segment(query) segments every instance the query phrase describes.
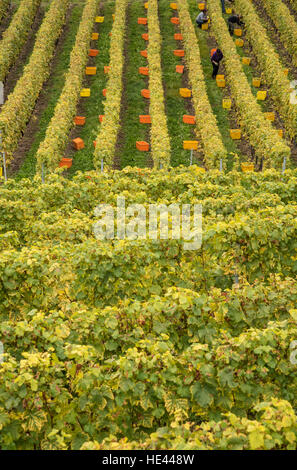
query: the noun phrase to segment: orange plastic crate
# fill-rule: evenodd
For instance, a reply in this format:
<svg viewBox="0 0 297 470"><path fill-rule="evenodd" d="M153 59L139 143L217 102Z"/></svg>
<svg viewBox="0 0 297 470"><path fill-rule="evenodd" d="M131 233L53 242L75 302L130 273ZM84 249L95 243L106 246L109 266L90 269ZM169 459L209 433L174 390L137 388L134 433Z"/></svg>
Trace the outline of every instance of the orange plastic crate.
<svg viewBox="0 0 297 470"><path fill-rule="evenodd" d="M230 129L230 136L233 140L237 140L241 139L241 129Z"/></svg>
<svg viewBox="0 0 297 470"><path fill-rule="evenodd" d="M147 41L149 40L149 36L148 33L144 33L143 35L142 33L142 38Z"/></svg>
<svg viewBox="0 0 297 470"><path fill-rule="evenodd" d="M84 142L81 138L77 138L72 140L73 145L76 150L79 150L84 148Z"/></svg>
<svg viewBox="0 0 297 470"><path fill-rule="evenodd" d="M59 167L61 167L70 168L72 165L72 161L74 161L70 158L62 158L60 162L59 163Z"/></svg>
<svg viewBox="0 0 297 470"><path fill-rule="evenodd" d="M99 115L99 119L98 117L100 123L102 123L103 119L104 119L104 115Z"/></svg>
<svg viewBox="0 0 297 470"><path fill-rule="evenodd" d="M150 115L140 115L139 118L140 123L144 123L151 124L151 119Z"/></svg>
<svg viewBox="0 0 297 470"><path fill-rule="evenodd" d="M265 112L264 115L266 119L273 122L274 120L275 122L275 113L273 112Z"/></svg>
<svg viewBox="0 0 297 470"><path fill-rule="evenodd" d="M196 119L195 116L189 115L184 115L183 118L183 122L189 124L194 124L196 123Z"/></svg>
<svg viewBox="0 0 297 470"><path fill-rule="evenodd" d="M224 88L226 86L226 82L225 79L220 79L216 81L218 86L219 87Z"/></svg>
<svg viewBox="0 0 297 470"><path fill-rule="evenodd" d="M138 18L138 24L141 24L146 25L147 23L147 18Z"/></svg>
<svg viewBox="0 0 297 470"><path fill-rule="evenodd" d="M172 17L170 21L171 21L172 24L179 24L179 18L177 17Z"/></svg>
<svg viewBox="0 0 297 470"><path fill-rule="evenodd" d="M96 67L86 67L86 75L96 75L96 71L97 71Z"/></svg>
<svg viewBox="0 0 297 470"><path fill-rule="evenodd" d="M260 87L261 85L261 78L253 78L252 83L254 87Z"/></svg>
<svg viewBox="0 0 297 470"><path fill-rule="evenodd" d="M149 71L148 67L140 67L139 69L139 73L142 75L149 75Z"/></svg>
<svg viewBox="0 0 297 470"><path fill-rule="evenodd" d="M238 38L238 39L235 40L235 42L236 46L241 47L243 47L244 43L244 42L243 40Z"/></svg>
<svg viewBox="0 0 297 470"><path fill-rule="evenodd" d="M243 172L254 171L254 164L249 162L242 162L241 164L241 168Z"/></svg>
<svg viewBox="0 0 297 470"><path fill-rule="evenodd" d="M191 97L192 93L190 89L186 88L180 88L179 91L180 95L185 98L187 98Z"/></svg>
<svg viewBox="0 0 297 470"><path fill-rule="evenodd" d="M102 92L104 97L106 97L107 89L103 89L103 91Z"/></svg>
<svg viewBox="0 0 297 470"><path fill-rule="evenodd" d="M85 125L86 119L86 117L78 116L76 116L74 120L74 124L76 125L80 125L81 126Z"/></svg>
<svg viewBox="0 0 297 470"><path fill-rule="evenodd" d="M184 66L182 65L177 65L176 68L176 72L182 74L184 71Z"/></svg>
<svg viewBox="0 0 297 470"><path fill-rule="evenodd" d="M198 141L183 141L183 148L186 150L198 150Z"/></svg>
<svg viewBox="0 0 297 470"><path fill-rule="evenodd" d="M136 144L136 148L140 151L149 151L149 143L148 143L144 141L137 141Z"/></svg>
<svg viewBox="0 0 297 470"><path fill-rule="evenodd" d="M141 56L145 57L146 59L148 57L148 53L147 50L144 50L140 51Z"/></svg>
<svg viewBox="0 0 297 470"><path fill-rule="evenodd" d="M175 56L180 57L184 57L185 53L184 50L175 50L173 51Z"/></svg>
<svg viewBox="0 0 297 470"><path fill-rule="evenodd" d="M250 65L251 59L250 57L242 57L242 63L246 65Z"/></svg>
<svg viewBox="0 0 297 470"><path fill-rule="evenodd" d="M178 41L183 40L183 38L182 34L178 33L175 33L174 35L174 39Z"/></svg>
<svg viewBox="0 0 297 470"><path fill-rule="evenodd" d="M148 89L145 89L141 90L141 95L145 98L149 99L150 97L150 91Z"/></svg>
<svg viewBox="0 0 297 470"><path fill-rule="evenodd" d="M99 54L99 50L97 49L90 49L89 52L89 56L91 57L95 57Z"/></svg>
<svg viewBox="0 0 297 470"><path fill-rule="evenodd" d="M96 147L96 141L94 139L93 143L95 149Z"/></svg>

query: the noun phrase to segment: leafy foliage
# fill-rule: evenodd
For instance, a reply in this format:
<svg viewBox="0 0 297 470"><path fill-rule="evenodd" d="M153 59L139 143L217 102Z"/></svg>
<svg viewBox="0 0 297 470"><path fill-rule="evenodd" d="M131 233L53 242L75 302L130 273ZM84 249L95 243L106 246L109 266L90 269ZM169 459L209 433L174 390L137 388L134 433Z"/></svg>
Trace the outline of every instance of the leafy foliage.
<svg viewBox="0 0 297 470"><path fill-rule="evenodd" d="M296 169L281 174L271 169L260 174L210 171L202 174L194 165L186 169L181 167L170 171L127 169L118 172L79 174L71 181L52 173L42 185L39 178L18 182L11 180L0 187L0 248L0 339L4 345L4 361L0 365L0 448L5 449L167 449L296 449L296 366L290 360L290 346L297 336L295 308L297 299L296 264ZM126 196L127 202L201 202L204 208L204 230L201 251L185 252L180 241L98 241L93 237L94 209L100 201L115 206L118 194ZM235 271L240 282L234 283Z"/></svg>
<svg viewBox="0 0 297 470"><path fill-rule="evenodd" d="M55 112L53 117L47 129L45 139L40 145L36 155L39 173L43 162L47 168L52 171L57 167L68 141L68 135L73 125L73 121L76 111L85 72L85 67L87 63L88 57L87 53L89 48L91 33L98 4L98 0L88 0L85 6L77 35L75 44L71 54L69 68L62 93L56 105Z"/></svg>
<svg viewBox="0 0 297 470"><path fill-rule="evenodd" d="M69 5L69 0L54 0L45 16L42 24L37 34L34 49L27 65L25 66L22 77L18 81L13 92L9 96L2 109L0 115L0 128L3 134L3 150L6 152L8 164L11 159L13 151L17 148L18 141L32 113L37 99L42 87L49 75L49 63L52 58L57 40L61 32L65 19L67 9Z"/></svg>
<svg viewBox="0 0 297 470"><path fill-rule="evenodd" d="M267 83L271 88L272 92L272 96L279 112L285 123L286 128L291 138L296 137L297 127L297 108L290 103L290 97L288 92L290 89L290 80L284 75L280 59L271 42L267 35L265 28L263 27L257 14L251 2L246 0L235 0L235 5L238 11L243 15L246 26L246 32L258 61L263 70L263 74ZM279 12L281 2L278 2L278 16L282 25L282 36L284 33L284 16L283 9ZM292 34L297 31L293 20L293 27ZM287 34L286 44L290 44ZM293 48L295 57L295 45ZM288 15L286 18L289 21Z"/></svg>
<svg viewBox="0 0 297 470"><path fill-rule="evenodd" d="M217 0L208 0L208 7L212 20L212 27L220 48L223 52L225 60L225 66L233 98L238 109L242 129L247 135L252 146L259 157L264 159L263 165L267 168L272 167L280 168L284 157L290 157L290 149L278 134L276 129L273 128L271 123L265 119L260 106L253 95L246 77L243 71L241 63L236 51L236 47L232 39L229 34L228 29L221 13L220 2ZM253 40L258 41L255 36L259 37L259 29L256 25L253 34ZM246 2L249 13L252 8L250 2ZM246 1L240 0L235 2L237 5ZM259 44L262 52L262 43L260 40ZM288 93L285 93L288 101ZM280 69L279 73L282 73Z"/></svg>
<svg viewBox="0 0 297 470"><path fill-rule="evenodd" d="M13 18L7 30L3 32L3 37L0 43L0 81L4 81L5 78L10 68L17 58L20 52L20 51L26 40L33 22L36 13L42 0L26 0L21 2L18 9Z"/></svg>
<svg viewBox="0 0 297 470"><path fill-rule="evenodd" d="M0 22L4 16L7 12L8 9L10 5L10 0L0 0Z"/></svg>
<svg viewBox="0 0 297 470"><path fill-rule="evenodd" d="M294 17L292 16L288 7L284 3L280 2L276 3L271 0L263 0L264 6L279 32L282 41L284 45L288 50L292 57L292 62L296 67L297 63L296 46L297 41L296 24Z"/></svg>

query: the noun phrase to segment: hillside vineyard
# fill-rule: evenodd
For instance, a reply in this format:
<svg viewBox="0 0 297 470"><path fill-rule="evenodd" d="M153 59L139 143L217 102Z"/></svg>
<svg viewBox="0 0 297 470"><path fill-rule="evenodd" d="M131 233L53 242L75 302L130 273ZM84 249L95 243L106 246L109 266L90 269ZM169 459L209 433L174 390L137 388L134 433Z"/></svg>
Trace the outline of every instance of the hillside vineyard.
<svg viewBox="0 0 297 470"><path fill-rule="evenodd" d="M297 0L204 0L147 0L25 0L0 2L0 111L0 450L297 450L297 144Z"/></svg>

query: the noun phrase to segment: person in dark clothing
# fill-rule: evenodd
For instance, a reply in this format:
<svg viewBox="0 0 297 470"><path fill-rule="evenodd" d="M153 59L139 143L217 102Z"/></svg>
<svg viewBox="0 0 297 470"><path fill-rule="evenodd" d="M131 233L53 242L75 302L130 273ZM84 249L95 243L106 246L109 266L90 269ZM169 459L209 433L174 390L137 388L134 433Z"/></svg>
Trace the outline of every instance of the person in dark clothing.
<svg viewBox="0 0 297 470"><path fill-rule="evenodd" d="M217 74L218 74L220 61L223 59L223 54L221 50L219 49L213 49L211 52L211 61L213 68L212 78L216 78Z"/></svg>
<svg viewBox="0 0 297 470"><path fill-rule="evenodd" d="M228 19L228 28L231 36L233 36L235 27L235 25L242 26L244 26L244 24L242 20L241 19L240 15L231 15Z"/></svg>

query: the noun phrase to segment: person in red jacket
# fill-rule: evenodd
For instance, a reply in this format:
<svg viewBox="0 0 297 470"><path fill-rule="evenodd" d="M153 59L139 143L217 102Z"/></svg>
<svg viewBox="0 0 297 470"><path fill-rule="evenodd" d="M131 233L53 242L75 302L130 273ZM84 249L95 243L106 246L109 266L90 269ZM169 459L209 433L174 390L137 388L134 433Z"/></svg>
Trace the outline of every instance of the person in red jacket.
<svg viewBox="0 0 297 470"><path fill-rule="evenodd" d="M220 61L223 59L223 55L222 51L218 48L215 48L211 50L211 61L213 68L212 78L216 78L217 74L218 74Z"/></svg>

